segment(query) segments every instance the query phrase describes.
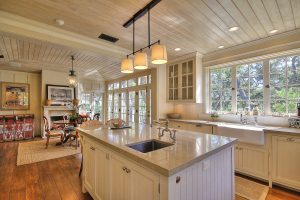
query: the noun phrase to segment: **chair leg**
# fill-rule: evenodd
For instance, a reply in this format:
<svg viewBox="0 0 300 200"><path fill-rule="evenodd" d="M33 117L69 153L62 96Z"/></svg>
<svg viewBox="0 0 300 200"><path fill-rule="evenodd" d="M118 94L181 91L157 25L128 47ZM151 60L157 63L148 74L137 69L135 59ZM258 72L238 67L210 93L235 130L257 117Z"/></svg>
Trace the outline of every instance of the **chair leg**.
<svg viewBox="0 0 300 200"><path fill-rule="evenodd" d="M69 146L73 145L72 144L72 136L70 134L70 138L68 139L70 139L70 143Z"/></svg>
<svg viewBox="0 0 300 200"><path fill-rule="evenodd" d="M83 156L82 154L81 164L79 173L79 177L80 177L82 172L83 166Z"/></svg>
<svg viewBox="0 0 300 200"><path fill-rule="evenodd" d="M78 147L78 138L79 137L75 136L76 140L76 150Z"/></svg>
<svg viewBox="0 0 300 200"><path fill-rule="evenodd" d="M50 136L47 136L46 146L46 150L48 148L49 140Z"/></svg>

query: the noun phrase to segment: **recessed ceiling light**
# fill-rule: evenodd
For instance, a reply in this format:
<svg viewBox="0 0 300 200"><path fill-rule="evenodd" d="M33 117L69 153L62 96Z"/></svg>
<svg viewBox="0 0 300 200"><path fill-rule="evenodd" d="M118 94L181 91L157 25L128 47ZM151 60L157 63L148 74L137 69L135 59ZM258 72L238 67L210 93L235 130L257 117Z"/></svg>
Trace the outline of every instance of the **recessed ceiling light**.
<svg viewBox="0 0 300 200"><path fill-rule="evenodd" d="M175 48L174 51L180 51L182 49L180 48Z"/></svg>
<svg viewBox="0 0 300 200"><path fill-rule="evenodd" d="M230 33L231 32L236 31L240 28L236 26L229 28Z"/></svg>
<svg viewBox="0 0 300 200"><path fill-rule="evenodd" d="M271 34L278 32L278 30L276 29L274 29L268 32Z"/></svg>
<svg viewBox="0 0 300 200"><path fill-rule="evenodd" d="M224 47L225 46L221 45L217 48L221 49L224 48Z"/></svg>
<svg viewBox="0 0 300 200"><path fill-rule="evenodd" d="M64 24L64 20L60 19L55 19L55 23L59 26L63 26Z"/></svg>

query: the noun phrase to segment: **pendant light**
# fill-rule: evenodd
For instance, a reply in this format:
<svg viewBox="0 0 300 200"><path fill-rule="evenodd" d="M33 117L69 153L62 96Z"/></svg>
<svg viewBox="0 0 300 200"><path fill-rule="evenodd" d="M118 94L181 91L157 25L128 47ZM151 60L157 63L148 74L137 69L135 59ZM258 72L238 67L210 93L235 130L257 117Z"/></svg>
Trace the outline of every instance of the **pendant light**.
<svg viewBox="0 0 300 200"><path fill-rule="evenodd" d="M71 56L72 64L72 70L71 68L70 73L68 77L68 82L70 87L76 87L78 82L77 80L77 76L75 75L75 71L73 70L74 56Z"/></svg>
<svg viewBox="0 0 300 200"><path fill-rule="evenodd" d="M143 70L148 68L148 65L147 54L142 52L137 52L134 57L134 68L139 70Z"/></svg>
<svg viewBox="0 0 300 200"><path fill-rule="evenodd" d="M160 45L162 44L158 43L154 45L153 45L152 49L151 54L152 63L155 64L163 64L167 63L167 55L166 46L164 45Z"/></svg>
<svg viewBox="0 0 300 200"><path fill-rule="evenodd" d="M133 17L124 24L123 23L123 27L128 28L132 23L133 27L133 49L132 53L128 54L126 59L123 59L122 63L121 64L121 72L124 73L132 73L134 68L134 69L143 70L148 68L148 62L147 55L143 50L147 48L150 49L151 47L151 58L152 64L163 64L167 63L167 55L166 46L161 44L160 45L160 40L157 41L153 43L151 43L150 32L150 9L152 9L155 5L161 1L162 0L152 0L150 3L143 8L137 13L133 15ZM135 50L134 45L135 39L135 21L142 17L146 13L148 13L148 45L136 51ZM130 59L129 58L132 54L134 58L134 62ZM133 62L134 66L133 68L132 65Z"/></svg>
<svg viewBox="0 0 300 200"><path fill-rule="evenodd" d="M121 72L124 73L133 73L133 63L132 59L131 59L127 57L128 58L123 59L121 65Z"/></svg>

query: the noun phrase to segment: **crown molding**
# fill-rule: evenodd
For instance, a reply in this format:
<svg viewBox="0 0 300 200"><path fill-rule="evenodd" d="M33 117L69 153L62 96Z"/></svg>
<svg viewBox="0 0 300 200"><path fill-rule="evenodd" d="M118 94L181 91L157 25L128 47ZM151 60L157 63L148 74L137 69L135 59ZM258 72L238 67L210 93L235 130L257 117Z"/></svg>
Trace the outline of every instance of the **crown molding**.
<svg viewBox="0 0 300 200"><path fill-rule="evenodd" d="M97 39L93 39L85 36L68 31L32 20L16 15L6 12L0 10L0 32L8 34L16 35L32 39L49 42L57 45L61 45L73 48L92 52L98 54L105 55L118 58L122 58L131 51L107 42L101 41Z"/></svg>
<svg viewBox="0 0 300 200"><path fill-rule="evenodd" d="M212 66L221 65L225 63L229 63L234 61L247 59L261 56L262 55L271 54L279 52L288 51L288 50L300 48L300 28L292 31L286 32L265 38L257 40L221 50L205 54L203 57L203 66L206 67Z"/></svg>

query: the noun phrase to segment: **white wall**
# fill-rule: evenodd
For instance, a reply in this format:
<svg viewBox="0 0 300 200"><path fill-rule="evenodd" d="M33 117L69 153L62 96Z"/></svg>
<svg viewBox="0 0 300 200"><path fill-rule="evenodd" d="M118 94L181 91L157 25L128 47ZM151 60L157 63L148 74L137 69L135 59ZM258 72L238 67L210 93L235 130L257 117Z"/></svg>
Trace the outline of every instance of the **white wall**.
<svg viewBox="0 0 300 200"><path fill-rule="evenodd" d="M167 100L166 94L167 95L166 89L167 85L166 78L166 65L159 65L157 68L157 91L157 119L162 118L166 118L166 114L174 112L174 105L173 103L169 103L165 100Z"/></svg>

